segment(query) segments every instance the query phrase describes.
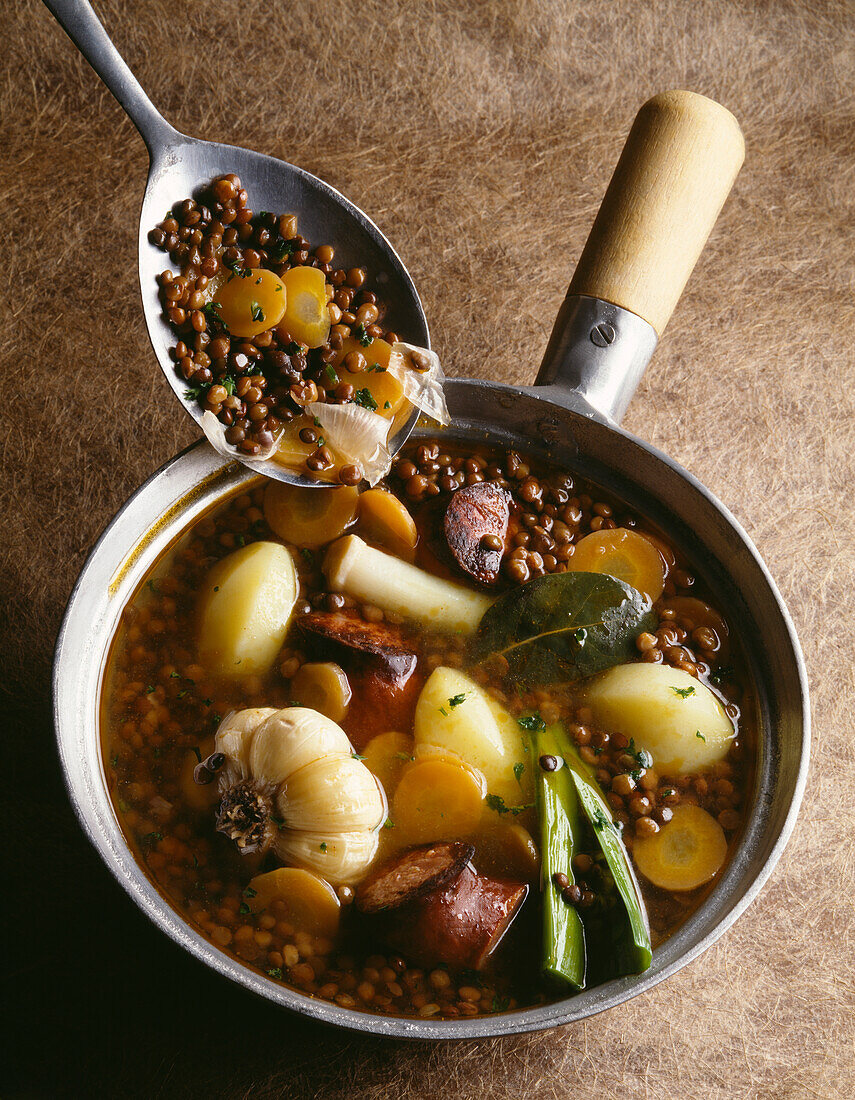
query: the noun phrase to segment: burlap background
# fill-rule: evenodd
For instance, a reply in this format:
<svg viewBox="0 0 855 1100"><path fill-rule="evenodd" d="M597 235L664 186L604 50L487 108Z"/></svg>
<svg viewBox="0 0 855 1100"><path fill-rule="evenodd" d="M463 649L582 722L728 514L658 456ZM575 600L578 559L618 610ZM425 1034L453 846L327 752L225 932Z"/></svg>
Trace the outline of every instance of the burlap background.
<svg viewBox="0 0 855 1100"><path fill-rule="evenodd" d="M853 523L853 100L855 17L851 0L725 3L720 0L505 0L499 3L298 0L98 1L107 29L160 108L182 130L283 156L326 178L370 212L400 249L423 294L436 345L450 372L528 382L634 112L654 90L687 86L723 100L743 123L749 156L728 205L626 419L628 427L674 455L729 504L758 544L792 609L810 665L815 722L813 762L803 812L790 846L762 896L723 941L665 985L605 1016L547 1034L447 1046L400 1045L324 1030L258 1002L202 969L147 923L90 852L67 807L52 747L48 684L52 643L74 577L101 527L137 484L194 436L154 365L138 304L134 226L147 167L143 143L40 4L7 0L1 13L3 430L2 435L2 773L9 1022L0 1088L6 1096L213 1097L664 1097L850 1097L853 1051Z"/></svg>

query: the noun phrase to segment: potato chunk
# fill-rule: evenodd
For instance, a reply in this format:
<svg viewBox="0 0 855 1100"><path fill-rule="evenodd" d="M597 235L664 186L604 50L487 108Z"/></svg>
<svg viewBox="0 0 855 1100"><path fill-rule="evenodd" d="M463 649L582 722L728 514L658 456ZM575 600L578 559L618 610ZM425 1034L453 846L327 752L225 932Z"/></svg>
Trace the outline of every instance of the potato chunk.
<svg viewBox="0 0 855 1100"><path fill-rule="evenodd" d="M283 643L298 591L297 574L291 555L283 545L271 542L257 542L233 552L211 569L201 589L199 600L199 660L216 675L239 676L265 673L272 665Z"/></svg>
<svg viewBox="0 0 855 1100"><path fill-rule="evenodd" d="M439 667L431 675L422 690L416 707L414 733L417 748L433 746L447 750L484 775L489 794L502 798L507 806L523 804L533 801L533 787L530 754L525 753L522 732L514 718L498 704L487 696L481 687L461 672L447 667Z"/></svg>
<svg viewBox="0 0 855 1100"><path fill-rule="evenodd" d="M673 775L693 772L723 759L735 734L734 728L720 701L709 688L686 672L661 665L637 663L614 667L596 678L587 691L587 702L593 711L595 723L610 732L618 732L634 740L635 748L649 751L659 774Z"/></svg>

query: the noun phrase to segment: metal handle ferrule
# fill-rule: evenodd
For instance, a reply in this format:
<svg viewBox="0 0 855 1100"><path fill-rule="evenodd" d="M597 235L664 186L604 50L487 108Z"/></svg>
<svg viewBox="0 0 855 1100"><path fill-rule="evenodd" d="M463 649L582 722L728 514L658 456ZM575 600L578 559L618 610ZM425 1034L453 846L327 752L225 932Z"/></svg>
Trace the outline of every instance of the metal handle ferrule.
<svg viewBox="0 0 855 1100"><path fill-rule="evenodd" d="M561 306L536 379L536 385L552 387L555 400L613 424L620 422L657 344L657 333L651 325L634 313L599 299L582 295L568 295Z"/></svg>

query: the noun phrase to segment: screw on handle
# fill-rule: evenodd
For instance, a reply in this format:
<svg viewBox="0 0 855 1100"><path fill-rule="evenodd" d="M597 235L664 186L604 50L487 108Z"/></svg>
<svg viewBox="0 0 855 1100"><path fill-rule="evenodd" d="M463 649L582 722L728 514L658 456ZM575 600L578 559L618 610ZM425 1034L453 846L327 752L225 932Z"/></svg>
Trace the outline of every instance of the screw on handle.
<svg viewBox="0 0 855 1100"><path fill-rule="evenodd" d="M619 306L642 317L661 335L667 324L743 162L745 149L741 130L734 116L715 101L689 91L669 91L655 96L643 105L635 120L571 282L568 295L587 295Z"/></svg>

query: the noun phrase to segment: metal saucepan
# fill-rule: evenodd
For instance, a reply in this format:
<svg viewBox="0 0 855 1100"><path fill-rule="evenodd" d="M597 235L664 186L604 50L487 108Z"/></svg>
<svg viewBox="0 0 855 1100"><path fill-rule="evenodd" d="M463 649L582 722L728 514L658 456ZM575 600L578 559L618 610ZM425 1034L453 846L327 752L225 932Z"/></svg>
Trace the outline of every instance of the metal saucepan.
<svg viewBox="0 0 855 1100"><path fill-rule="evenodd" d="M791 620L773 581L747 535L722 504L678 464L617 426L742 161L742 137L733 117L716 103L690 93L674 92L653 98L638 116L561 311L535 386L519 388L479 381L449 380L446 391L455 439L512 447L548 460L601 486L665 529L708 582L743 643L757 695L758 756L748 817L734 856L702 907L655 951L652 967L642 975L624 977L551 1004L494 1016L453 1021L394 1019L341 1008L274 983L222 953L175 913L141 871L123 837L109 799L99 741L99 697L107 653L122 611L152 564L196 517L257 476L238 463L225 463L204 440L173 459L144 484L116 515L88 558L70 600L56 648L53 711L66 783L82 826L116 878L157 925L211 968L274 1002L328 1023L389 1036L416 1038L473 1038L542 1029L586 1017L651 988L700 954L744 911L767 879L793 828L805 781L809 741L809 714L805 668ZM436 432L420 426L416 434L427 437Z"/></svg>

